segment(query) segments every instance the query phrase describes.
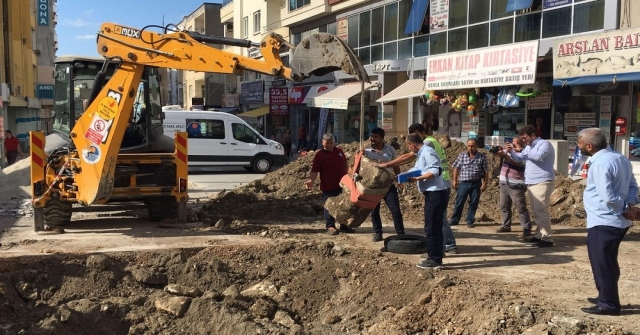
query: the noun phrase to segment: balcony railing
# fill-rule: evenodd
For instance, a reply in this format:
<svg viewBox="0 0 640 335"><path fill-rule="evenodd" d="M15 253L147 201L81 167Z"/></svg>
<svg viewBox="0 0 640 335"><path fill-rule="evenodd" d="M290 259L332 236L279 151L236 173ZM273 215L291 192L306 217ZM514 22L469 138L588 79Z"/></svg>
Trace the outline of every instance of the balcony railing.
<svg viewBox="0 0 640 335"><path fill-rule="evenodd" d="M282 27L282 23L281 21L277 21L263 27L263 32L269 32L279 28Z"/></svg>

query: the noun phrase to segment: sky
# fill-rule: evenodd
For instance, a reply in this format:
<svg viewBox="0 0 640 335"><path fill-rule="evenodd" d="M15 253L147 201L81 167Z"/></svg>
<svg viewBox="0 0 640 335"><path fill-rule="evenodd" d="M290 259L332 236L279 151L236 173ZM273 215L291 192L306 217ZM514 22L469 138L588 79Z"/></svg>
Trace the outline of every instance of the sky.
<svg viewBox="0 0 640 335"><path fill-rule="evenodd" d="M58 23L56 27L58 42L58 49L56 56L73 54L87 56L99 56L96 47L96 34L102 24L106 22L117 23L126 26L140 29L148 25L162 25L163 19L165 25L169 23L178 24L185 16L190 14L198 8L205 1L199 0L121 0L102 1L72 0L63 0L57 2ZM221 3L221 0L209 0L213 3Z"/></svg>

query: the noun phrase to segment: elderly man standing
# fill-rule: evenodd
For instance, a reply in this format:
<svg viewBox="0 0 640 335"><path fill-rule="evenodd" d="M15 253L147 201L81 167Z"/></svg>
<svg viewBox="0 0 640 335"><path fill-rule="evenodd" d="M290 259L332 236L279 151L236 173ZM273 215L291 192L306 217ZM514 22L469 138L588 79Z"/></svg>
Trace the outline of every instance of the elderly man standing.
<svg viewBox="0 0 640 335"><path fill-rule="evenodd" d="M631 164L628 158L607 148L607 139L599 128L587 128L578 133L578 147L583 155L590 156L589 161L587 184L583 195L584 207L587 214L587 249L596 286L599 293L598 298L587 298L595 306L581 309L587 313L605 315L619 315L621 308L618 291L618 282L620 274L620 270L617 259L619 247L633 220L640 218L640 209L631 206L638 203L638 186L633 174Z"/></svg>
<svg viewBox="0 0 640 335"><path fill-rule="evenodd" d="M442 170L440 164L440 160L436 151L432 148L425 145L422 138L416 134L409 134L406 140L409 150L417 155L417 160L414 167L408 171L421 171L421 176L409 178L411 182L417 182L417 188L425 196L424 211L424 226L427 242L427 257L419 262L417 266L424 269L440 269L442 266L442 261L444 254L443 221L444 212L448 203L449 195L442 176Z"/></svg>
<svg viewBox="0 0 640 335"><path fill-rule="evenodd" d="M481 192L485 190L488 183L489 175L488 161L485 155L478 151L478 141L473 138L466 141L467 151L460 153L452 165L453 171L452 185L457 191L453 214L449 222L450 225L458 225L462 215L465 200L469 197L469 206L466 221L467 228L475 228L475 216L480 199Z"/></svg>
<svg viewBox="0 0 640 335"><path fill-rule="evenodd" d="M320 189L323 194L323 200L325 201L330 197L334 197L341 194L340 180L348 172L346 157L341 148L335 146L335 141L332 134L327 133L322 136L322 144L323 148L315 153L309 178L305 183L305 187L310 191L320 173ZM324 216L328 235L338 235L335 224L335 218L330 215L328 211L324 208ZM353 232L353 229L345 225L340 225L340 231L347 232Z"/></svg>
<svg viewBox="0 0 640 335"><path fill-rule="evenodd" d="M549 141L543 139L537 136L535 127L531 126L525 126L519 132L521 139L528 145L523 149L519 142L507 143L506 148L507 154L516 162L521 162L525 161L525 180L528 190L528 194L531 205L534 218L537 226L535 236L524 240L533 243L538 247L549 247L553 246L549 204L551 194L554 188L555 173L554 169L555 157L555 150Z"/></svg>

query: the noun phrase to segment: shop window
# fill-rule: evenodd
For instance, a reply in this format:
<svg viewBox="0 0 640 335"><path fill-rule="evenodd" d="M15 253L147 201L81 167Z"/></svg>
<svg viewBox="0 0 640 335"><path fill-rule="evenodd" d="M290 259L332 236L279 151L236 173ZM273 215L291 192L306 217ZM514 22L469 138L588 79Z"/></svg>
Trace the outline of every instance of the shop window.
<svg viewBox="0 0 640 335"><path fill-rule="evenodd" d="M445 53L447 52L447 34L445 31L444 33L434 34L430 35L430 54L433 55Z"/></svg>
<svg viewBox="0 0 640 335"><path fill-rule="evenodd" d="M205 120L187 119L187 128L188 138L195 138L218 139L225 139L225 132L224 121L220 120Z"/></svg>
<svg viewBox="0 0 640 335"><path fill-rule="evenodd" d="M548 11L543 11L543 21L542 38L548 38L560 36L567 35L571 34L571 29L572 21L571 17L572 11L572 7L570 6L554 10Z"/></svg>
<svg viewBox="0 0 640 335"><path fill-rule="evenodd" d="M473 24L482 22L489 21L490 11L490 6L491 0L474 0L469 2L469 24Z"/></svg>
<svg viewBox="0 0 640 335"><path fill-rule="evenodd" d="M460 28L462 29L451 30L449 31L448 42L448 52L453 52L466 50L467 36L467 28Z"/></svg>
<svg viewBox="0 0 640 335"><path fill-rule="evenodd" d="M327 30L326 32L330 34L335 35L337 34L337 31L336 22L332 22L334 23L329 23L327 26Z"/></svg>
<svg viewBox="0 0 640 335"><path fill-rule="evenodd" d="M385 43L384 46L384 59L387 60L397 59L397 42L391 42L389 43Z"/></svg>
<svg viewBox="0 0 640 335"><path fill-rule="evenodd" d="M371 39L370 35L371 29L371 23L370 18L372 13L368 11L360 14L359 25L359 46L369 46Z"/></svg>
<svg viewBox="0 0 640 335"><path fill-rule="evenodd" d="M467 25L468 9L468 0L450 0L449 3L449 29L463 26Z"/></svg>
<svg viewBox="0 0 640 335"><path fill-rule="evenodd" d="M407 59L411 58L412 54L412 40L410 39L406 39L404 40L398 41L398 59Z"/></svg>
<svg viewBox="0 0 640 335"><path fill-rule="evenodd" d="M490 45L493 46L499 45L508 44L513 42L513 26L514 22L513 17L509 19L493 22L491 23L490 36Z"/></svg>
<svg viewBox="0 0 640 335"><path fill-rule="evenodd" d="M413 56L415 57L419 57L428 56L429 52L429 35L423 35L414 38L414 45Z"/></svg>
<svg viewBox="0 0 640 335"><path fill-rule="evenodd" d="M383 45L376 45L371 47L371 63L376 62L374 61L379 61L384 59L383 56L384 56L383 51Z"/></svg>
<svg viewBox="0 0 640 335"><path fill-rule="evenodd" d="M259 137L252 129L243 124L236 123L232 123L232 132L234 140L240 141L246 143L256 143L256 141Z"/></svg>
<svg viewBox="0 0 640 335"><path fill-rule="evenodd" d="M505 12L506 7L508 2L508 0L492 0L491 3L491 18L492 20L504 18L513 15L513 13L509 13Z"/></svg>
<svg viewBox="0 0 640 335"><path fill-rule="evenodd" d="M371 11L371 22L376 22L371 27L371 44L378 44L383 42L384 38L383 39L384 33L384 7L379 7Z"/></svg>
<svg viewBox="0 0 640 335"><path fill-rule="evenodd" d="M470 26L468 30L468 49L473 49L487 47L489 44L489 25L488 23L482 24L474 26Z"/></svg>
<svg viewBox="0 0 640 335"><path fill-rule="evenodd" d="M542 13L538 12L533 14L518 16L516 17L515 26L515 42L520 42L540 39L541 29L541 25Z"/></svg>
<svg viewBox="0 0 640 335"><path fill-rule="evenodd" d="M293 33L291 39L292 41L290 42L294 45L298 45L301 41L302 40L301 33Z"/></svg>
<svg viewBox="0 0 640 335"><path fill-rule="evenodd" d="M365 47L358 50L358 56L363 64L370 64L371 62L371 56L370 49L369 47Z"/></svg>
<svg viewBox="0 0 640 335"><path fill-rule="evenodd" d="M348 19L348 36L347 41L350 46L354 48L358 47L358 43L359 23L359 15L353 15L355 16L350 16Z"/></svg>
<svg viewBox="0 0 640 335"><path fill-rule="evenodd" d="M574 6L573 34L603 29L604 25L604 0L577 5Z"/></svg>
<svg viewBox="0 0 640 335"><path fill-rule="evenodd" d="M424 19L425 13L415 13L413 18L409 18L409 13L411 13L411 8L413 5L413 0L402 0L397 4L401 7L398 8L398 19L400 24L398 24L398 36L403 37L405 34L406 23L408 23L410 19L416 20L415 24L418 29L409 33L409 34L417 32L420 28ZM420 0L424 2L423 6L428 7L430 3L426 0ZM426 9L423 11L426 12Z"/></svg>
<svg viewBox="0 0 640 335"><path fill-rule="evenodd" d="M393 3L385 6L384 34L384 41L393 41L398 39L398 3Z"/></svg>

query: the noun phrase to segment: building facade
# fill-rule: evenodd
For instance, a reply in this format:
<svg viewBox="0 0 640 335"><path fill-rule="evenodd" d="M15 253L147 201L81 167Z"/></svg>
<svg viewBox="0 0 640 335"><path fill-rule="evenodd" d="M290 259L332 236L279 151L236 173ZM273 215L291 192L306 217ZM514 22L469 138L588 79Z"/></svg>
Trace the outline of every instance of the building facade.
<svg viewBox="0 0 640 335"><path fill-rule="evenodd" d="M5 1L0 8L0 16L2 20L2 33L0 47L0 58L2 66L0 70L0 106L2 113L0 119L0 136L4 137L4 130L11 130L14 135L19 138L25 150L28 146L28 132L32 130L46 130L46 125L41 122L42 117L49 116L41 110L42 102L38 97L37 84L48 84L52 82L52 71L50 67L47 75L46 67L51 66L53 62L52 58L55 53L55 36L54 32L55 0L32 0L30 1ZM38 70L40 65L44 67L43 71ZM44 101L51 106L53 101Z"/></svg>
<svg viewBox="0 0 640 335"><path fill-rule="evenodd" d="M182 71L182 86L183 98L182 96L183 107L188 110L197 109L214 108L218 108L222 106L222 95L224 92L225 86L219 75L192 71ZM179 28L205 35L222 36L223 32L220 15L221 4L213 3L204 3L185 18L178 25ZM180 91L179 85L176 85L172 92ZM216 48L221 48L221 45L211 44ZM165 87L172 84L165 81Z"/></svg>
<svg viewBox="0 0 640 335"><path fill-rule="evenodd" d="M53 88L54 80L53 76L55 55L58 48L55 27L58 21L56 0L32 0L34 5L33 12L36 18L35 37L34 53L36 54L37 62L37 80L35 84L34 91L35 97L40 100L41 105L40 118L40 129L47 133L52 130L53 121L52 117L53 103Z"/></svg>

